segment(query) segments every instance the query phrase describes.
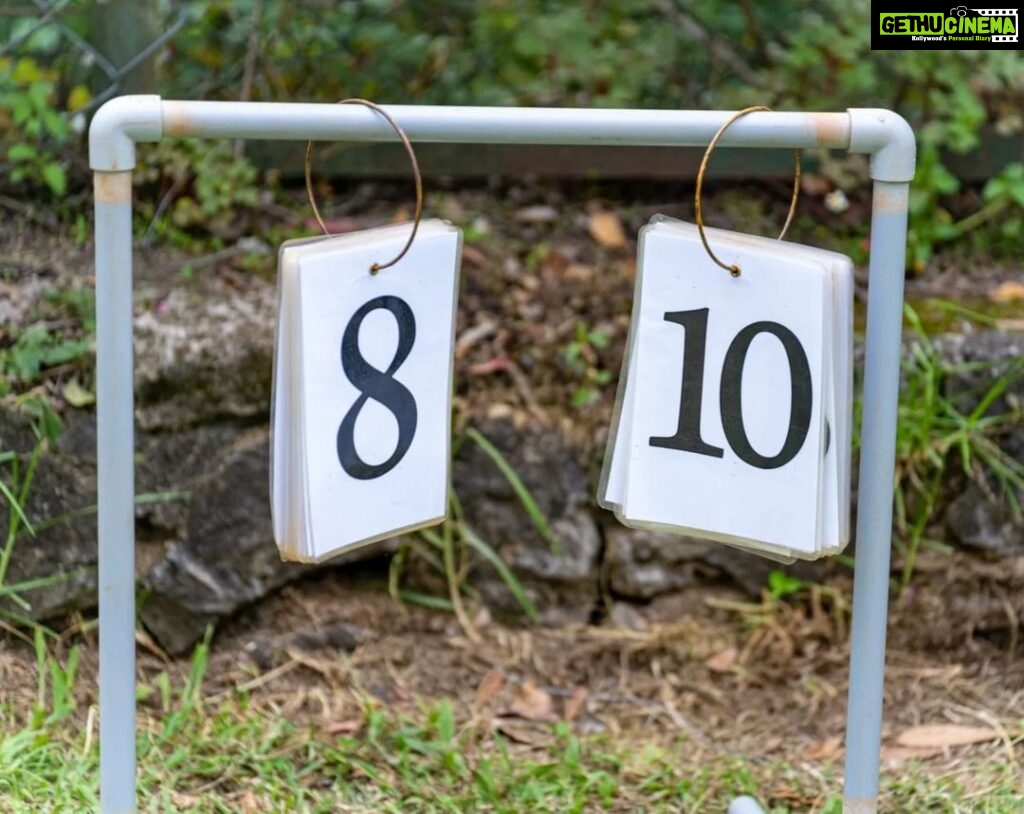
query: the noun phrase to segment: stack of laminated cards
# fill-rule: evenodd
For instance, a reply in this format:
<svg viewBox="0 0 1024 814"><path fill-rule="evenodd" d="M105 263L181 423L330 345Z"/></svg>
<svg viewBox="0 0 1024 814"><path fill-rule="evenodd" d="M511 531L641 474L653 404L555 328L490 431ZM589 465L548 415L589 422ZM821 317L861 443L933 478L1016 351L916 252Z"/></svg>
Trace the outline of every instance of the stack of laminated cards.
<svg viewBox="0 0 1024 814"><path fill-rule="evenodd" d="M281 249L279 263L279 314L274 361L271 454L271 497L274 534L283 559L320 560L349 549L443 521L447 514L451 424L452 369L461 233L443 221L423 220L409 250L397 264L373 274L370 267L396 257L409 239L411 225L394 226L338 236L288 242Z"/></svg>
<svg viewBox="0 0 1024 814"><path fill-rule="evenodd" d="M816 558L841 551L849 540L852 414L852 330L853 265L846 256L799 245L713 229L704 230L717 257L742 271L736 278L712 261L695 226L659 216L641 231L632 322L598 496L599 504L614 511L624 524L710 539L785 561Z"/></svg>

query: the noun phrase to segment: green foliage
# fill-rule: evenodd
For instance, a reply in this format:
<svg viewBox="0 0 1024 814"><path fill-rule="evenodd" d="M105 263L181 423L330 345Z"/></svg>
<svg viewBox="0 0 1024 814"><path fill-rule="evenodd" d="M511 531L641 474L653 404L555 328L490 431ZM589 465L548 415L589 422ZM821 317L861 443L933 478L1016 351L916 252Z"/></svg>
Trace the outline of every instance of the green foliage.
<svg viewBox="0 0 1024 814"><path fill-rule="evenodd" d="M26 183L48 188L54 196L63 197L67 190L67 175L60 148L69 139L70 129L64 117L56 108L55 76L53 71L43 69L32 58L24 58L14 61L0 59L0 126L0 148L8 164L7 177L12 184Z"/></svg>
<svg viewBox="0 0 1024 814"><path fill-rule="evenodd" d="M161 190L159 209L151 202L140 202L139 212L158 235L169 236L179 242L187 241L186 234L195 230L221 237L235 235L238 210L255 207L259 201L259 172L244 155L236 153L231 142L224 140L208 141L197 138L162 142L141 152L140 168L136 174L137 183Z"/></svg>
<svg viewBox="0 0 1024 814"><path fill-rule="evenodd" d="M173 42L174 58L164 64L161 91L166 96L235 100L243 88L255 100L332 102L349 96L422 104L563 106L701 109L767 104L780 109L836 110L867 106L890 107L905 115L918 132L920 164L911 204L910 266L924 270L936 247L980 229L988 253L1013 255L1024 229L1024 207L1013 189L1018 170L1008 167L991 181L978 211L957 211L962 182L948 171L948 156L978 149L983 128L1014 136L1024 128L1019 98L1024 91L1024 62L1012 51L871 51L868 0L826 0L802 5L770 0L748 3L714 0L695 5L675 0L584 2L569 0L372 0L367 2L293 3L269 0L185 0L188 22ZM53 25L44 26L0 66L0 137L0 155L7 155L7 180L43 186L58 195L85 175L69 179L61 147L71 138L68 115L88 102L88 73ZM252 167L227 144L181 146L178 142L150 153L147 178L167 197L169 212L151 207L145 215L159 232L181 242L189 231L230 236L233 212L257 205L259 182ZM865 183L860 163L824 158L824 171L843 187ZM0 19L0 44L15 37L37 18L34 13ZM88 38L87 4L73 3L60 22ZM595 387L583 384L577 401L586 404Z"/></svg>
<svg viewBox="0 0 1024 814"><path fill-rule="evenodd" d="M601 366L598 352L609 345L609 337L601 330L589 328L581 321L577 326L575 338L565 346L563 357L568 371L581 382L574 393L571 402L574 408L580 409L598 401L600 397L600 389L606 386L612 379L612 373Z"/></svg>
<svg viewBox="0 0 1024 814"><path fill-rule="evenodd" d="M14 386L29 384L37 380L42 370L46 368L71 362L80 358L89 350L90 342L86 340L67 339L36 323L18 334L13 345L0 351L0 395L5 395Z"/></svg>
<svg viewBox="0 0 1024 814"><path fill-rule="evenodd" d="M897 423L896 521L905 558L901 585L907 586L912 576L918 552L923 543L949 475L959 469L964 477L974 480L987 492L1004 498L1016 516L1020 515L1019 495L1024 494L1024 462L1018 461L998 445L1000 436L1022 421L1021 405L1003 398L1011 384L1024 378L1024 358L1009 361L954 364L945 361L929 338L915 310L907 305L904 313L915 335L912 355L904 365L904 382ZM952 376L976 375L985 385L979 390L948 394L946 384Z"/></svg>
<svg viewBox="0 0 1024 814"><path fill-rule="evenodd" d="M38 312L34 315L37 320L9 339L7 346L0 346L0 396L29 389L35 386L48 369L77 362L88 354L92 346L92 335L95 328L94 305L94 290L88 287L68 287L44 289Z"/></svg>
<svg viewBox="0 0 1024 814"><path fill-rule="evenodd" d="M945 155L966 153L979 147L983 125L990 125L1003 136L1022 132L1024 124L1019 101L1024 90L1024 64L1016 53L1008 51L871 51L870 42L869 10L867 1L824 0L802 14L799 24L782 33L772 48L772 63L759 71L755 87L733 88L723 95L729 107L758 101L784 109L841 110L850 107L889 107L903 114L917 130L919 162L911 199L910 262L915 269L922 271L938 243L960 236L978 223L958 227L948 208L947 198L960 190L961 183L944 166ZM1024 207L999 207L1004 225L1020 231ZM998 176L1012 183L1012 166Z"/></svg>
<svg viewBox="0 0 1024 814"><path fill-rule="evenodd" d="M807 587L807 583L782 571L774 570L768 574L768 590L771 596L775 599L783 599L799 592Z"/></svg>
<svg viewBox="0 0 1024 814"><path fill-rule="evenodd" d="M261 50L253 90L255 98L334 101L351 95L386 101L414 100L421 103L616 106L696 106L706 90L694 77L732 77L728 64L717 64L707 49L693 47L693 34L710 29L716 37L743 39L747 27L743 13L734 3L716 0L702 4L699 22L674 3L637 3L627 0L582 3L560 0L456 0L440 4L426 0L377 0L321 4L265 2L256 27ZM194 0L189 5L191 24L182 34L170 78L177 86L229 99L240 81L252 23L252 0ZM777 1L769 4L779 24L798 18L797 10Z"/></svg>

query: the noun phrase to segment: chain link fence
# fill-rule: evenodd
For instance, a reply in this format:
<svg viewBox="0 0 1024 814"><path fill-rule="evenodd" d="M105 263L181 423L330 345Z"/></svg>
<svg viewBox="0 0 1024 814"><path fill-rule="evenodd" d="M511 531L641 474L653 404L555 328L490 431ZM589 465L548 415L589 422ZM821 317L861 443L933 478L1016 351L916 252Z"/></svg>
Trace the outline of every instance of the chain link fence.
<svg viewBox="0 0 1024 814"><path fill-rule="evenodd" d="M169 22L163 30L139 45L125 60L116 60L90 40L101 30L108 39L115 36L122 41L139 41L139 30L109 31L118 21L103 17L108 11L115 15L119 11L117 3L83 3L79 0L30 0L19 4L0 6L0 58L8 60L8 71L19 58L38 59L42 62L60 62L65 84L73 85L80 82L93 88L88 102L70 112L86 116L109 99L123 92L126 82L144 65L161 51L186 24L186 14L183 5L176 0L168 4L156 4L167 8L159 17Z"/></svg>

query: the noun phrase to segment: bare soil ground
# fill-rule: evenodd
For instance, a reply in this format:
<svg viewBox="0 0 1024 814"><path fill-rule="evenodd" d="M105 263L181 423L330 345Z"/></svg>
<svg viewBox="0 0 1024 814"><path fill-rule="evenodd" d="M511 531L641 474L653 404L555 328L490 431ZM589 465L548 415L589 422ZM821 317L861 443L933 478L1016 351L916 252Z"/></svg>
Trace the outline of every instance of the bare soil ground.
<svg viewBox="0 0 1024 814"><path fill-rule="evenodd" d="M235 619L216 635L202 693L209 703L244 690L251 704L328 736L360 734L367 704L415 717L429 703L450 699L460 721L498 734L523 753L550 747L556 722L565 722L581 735L607 735L620 743L651 744L686 741L689 760L696 764L740 756L769 787L760 790L771 801L795 811L817 810L826 795L839 791L847 682L849 580L842 579L788 602L750 603L726 586L702 586L673 595L626 614L613 612L607 624L566 629L511 629L490 622L483 610L475 618L483 644L472 643L449 614L398 605L385 594L382 574L368 568L360 572L327 572L294 585ZM1012 619L1024 587L1024 562L993 569L968 558L943 555L941 562L927 556L913 595L893 604L886 688L884 770L889 778L957 776L966 796L975 795L979 807L953 810L983 810L987 765L1010 766L1024 797L1022 726L1024 719L1024 655ZM3 701L31 705L37 682L32 648L11 635L0 649ZM62 640L83 645L78 695L83 712L95 699L95 630L69 627ZM189 670L188 660L170 660L140 633L139 681L148 685L163 671L183 681ZM1006 597L1006 626L995 633L972 614L969 598L993 593ZM794 785L790 774L775 775L776 765L796 766L806 777ZM974 744L957 743L965 731L981 732ZM159 700L152 697L141 704L158 712Z"/></svg>

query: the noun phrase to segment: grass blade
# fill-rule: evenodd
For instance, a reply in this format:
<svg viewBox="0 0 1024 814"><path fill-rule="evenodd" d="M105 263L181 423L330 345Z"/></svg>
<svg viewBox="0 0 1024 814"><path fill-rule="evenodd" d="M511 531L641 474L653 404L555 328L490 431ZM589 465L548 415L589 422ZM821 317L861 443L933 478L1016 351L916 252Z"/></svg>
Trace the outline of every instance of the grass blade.
<svg viewBox="0 0 1024 814"><path fill-rule="evenodd" d="M474 531L464 524L461 524L460 529L462 535L472 548L494 566L528 617L535 623L539 622L539 615L534 604L517 578L509 567L491 546L480 538Z"/></svg>
<svg viewBox="0 0 1024 814"><path fill-rule="evenodd" d="M509 483L537 530L546 541L551 545L553 550L558 551L560 547L550 528L547 518L541 510L533 496L505 457L493 444L474 428L470 427L466 431L466 435L477 444L494 463Z"/></svg>

